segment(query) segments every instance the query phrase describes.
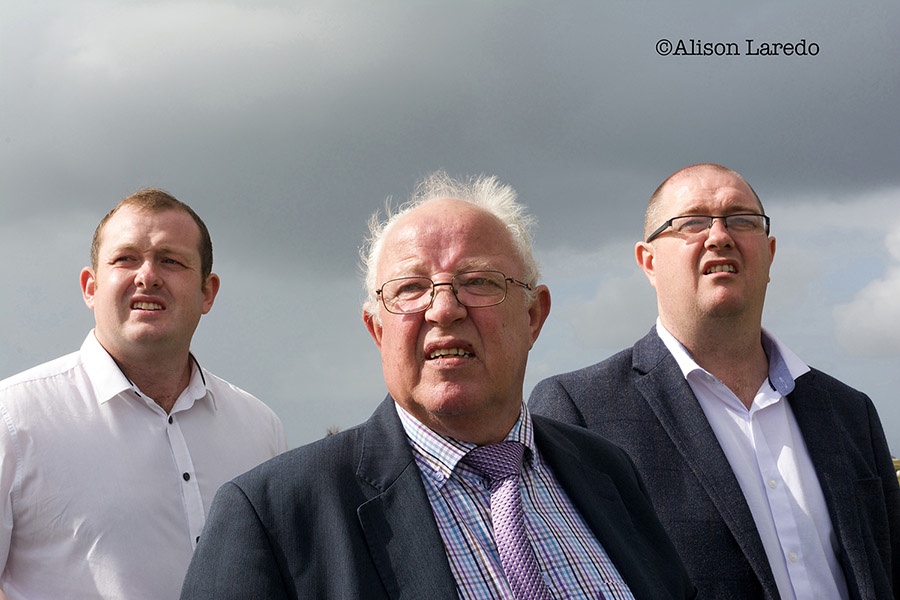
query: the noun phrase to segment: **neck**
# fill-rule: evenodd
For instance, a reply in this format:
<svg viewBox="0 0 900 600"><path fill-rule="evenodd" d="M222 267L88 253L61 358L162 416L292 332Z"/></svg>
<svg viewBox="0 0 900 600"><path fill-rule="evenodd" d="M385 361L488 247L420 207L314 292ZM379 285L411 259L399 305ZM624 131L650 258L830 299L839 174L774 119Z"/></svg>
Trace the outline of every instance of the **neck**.
<svg viewBox="0 0 900 600"><path fill-rule="evenodd" d="M132 383L168 413L170 412L178 398L190 382L191 374L191 360L189 355L175 359L130 361L126 359L115 359L122 371Z"/></svg>
<svg viewBox="0 0 900 600"><path fill-rule="evenodd" d="M758 323L754 325L742 326L730 320L707 319L696 327L686 327L671 329L667 323L663 325L683 344L697 364L723 382L739 399L749 409L758 390L768 376L768 358L762 346L761 327Z"/></svg>
<svg viewBox="0 0 900 600"><path fill-rule="evenodd" d="M421 411L408 411L422 423L434 431L441 434L463 442L472 443L479 446L494 444L503 441L518 420L521 410L521 399L518 405L503 412L494 411L487 414L455 416L445 415L438 415Z"/></svg>

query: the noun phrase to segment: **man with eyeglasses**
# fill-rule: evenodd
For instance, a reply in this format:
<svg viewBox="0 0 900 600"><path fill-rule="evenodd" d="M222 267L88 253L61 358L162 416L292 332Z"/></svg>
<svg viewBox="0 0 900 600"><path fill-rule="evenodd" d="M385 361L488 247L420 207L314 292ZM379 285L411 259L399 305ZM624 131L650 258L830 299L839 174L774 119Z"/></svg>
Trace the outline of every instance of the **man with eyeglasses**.
<svg viewBox="0 0 900 600"><path fill-rule="evenodd" d="M636 243L636 259L658 294L658 319L654 328L631 348L591 367L547 379L536 386L528 403L532 411L595 430L626 449L641 471L655 506L698 587L700 598L721 599L894 598L900 583L900 492L879 418L870 398L806 364L760 325L775 245L760 199L740 174L717 164L688 166L667 178L650 199L645 218L644 241Z"/></svg>
<svg viewBox="0 0 900 600"><path fill-rule="evenodd" d="M589 431L530 415L523 402L523 380L528 354L551 308L549 290L541 284L531 247L531 222L512 189L489 177L460 182L436 172L422 184L413 200L383 222L373 218L364 264L368 297L362 319L380 351L389 395L366 423L283 455L224 486L218 494L185 583L182 598L384 598L488 600L506 598L689 598L695 593L680 560L657 519L637 473L624 452Z"/></svg>

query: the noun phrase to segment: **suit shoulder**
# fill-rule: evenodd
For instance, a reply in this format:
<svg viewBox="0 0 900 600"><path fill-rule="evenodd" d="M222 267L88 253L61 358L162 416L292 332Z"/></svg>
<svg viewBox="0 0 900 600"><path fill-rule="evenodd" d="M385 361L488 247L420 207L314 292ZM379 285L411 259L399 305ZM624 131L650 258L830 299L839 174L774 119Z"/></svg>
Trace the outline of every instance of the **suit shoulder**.
<svg viewBox="0 0 900 600"><path fill-rule="evenodd" d="M577 397L591 389L595 395L598 385L606 385L630 376L632 368L633 348L627 348L595 364L576 370L548 377L538 383L534 389L533 397L541 395L544 391L560 386L573 396Z"/></svg>
<svg viewBox="0 0 900 600"><path fill-rule="evenodd" d="M612 372L618 372L624 369L631 369L632 361L633 348L627 348L595 364L575 370L552 376L544 379L539 384L554 382L568 383L586 380L592 380Z"/></svg>
<svg viewBox="0 0 900 600"><path fill-rule="evenodd" d="M797 385L808 385L816 388L830 391L830 392L860 399L869 397L865 393L818 369L811 367L809 371L797 379Z"/></svg>
<svg viewBox="0 0 900 600"><path fill-rule="evenodd" d="M806 402L820 402L827 398L834 409L845 418L866 416L869 418L878 413L873 402L867 394L815 368L811 368L809 372L797 378L794 391L788 397L796 397L798 402L802 398Z"/></svg>
<svg viewBox="0 0 900 600"><path fill-rule="evenodd" d="M328 436L316 441L285 452L266 461L233 480L238 486L246 490L270 486L274 481L286 486L288 481L295 485L304 485L304 482L315 480L320 483L329 479L337 479L340 474L348 471L353 472L358 461L359 451L359 438L362 432L362 425L354 428Z"/></svg>

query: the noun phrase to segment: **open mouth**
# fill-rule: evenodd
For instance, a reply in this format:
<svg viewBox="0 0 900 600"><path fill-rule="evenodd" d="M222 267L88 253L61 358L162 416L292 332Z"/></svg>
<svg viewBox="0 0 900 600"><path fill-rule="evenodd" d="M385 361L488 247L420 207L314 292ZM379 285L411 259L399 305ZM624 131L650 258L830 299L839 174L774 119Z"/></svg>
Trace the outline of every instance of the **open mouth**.
<svg viewBox="0 0 900 600"><path fill-rule="evenodd" d="M726 273L736 273L737 269L733 265L729 264L723 265L716 265L709 268L703 274Z"/></svg>
<svg viewBox="0 0 900 600"><path fill-rule="evenodd" d="M150 302L136 302L132 304L132 310L137 310L156 311L163 310L163 306L159 304Z"/></svg>
<svg viewBox="0 0 900 600"><path fill-rule="evenodd" d="M471 353L461 348L443 348L434 350L428 354L428 359L431 360L439 359L447 357L460 357L465 358L474 356Z"/></svg>

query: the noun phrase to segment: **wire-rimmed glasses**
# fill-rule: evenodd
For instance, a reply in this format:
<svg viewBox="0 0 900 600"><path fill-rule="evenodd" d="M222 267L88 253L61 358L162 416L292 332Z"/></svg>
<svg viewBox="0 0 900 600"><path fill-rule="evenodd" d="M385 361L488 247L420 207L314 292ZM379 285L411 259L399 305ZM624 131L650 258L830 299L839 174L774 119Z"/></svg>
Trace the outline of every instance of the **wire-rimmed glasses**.
<svg viewBox="0 0 900 600"><path fill-rule="evenodd" d="M375 292L380 298L386 310L394 314L414 314L428 310L432 306L438 286L448 286L459 303L468 308L483 308L497 305L503 302L508 294L508 284L512 283L527 290L532 290L531 285L507 276L500 271L483 270L481 271L469 271L457 274L448 282L436 283L428 277L420 276L401 277L387 281Z"/></svg>

